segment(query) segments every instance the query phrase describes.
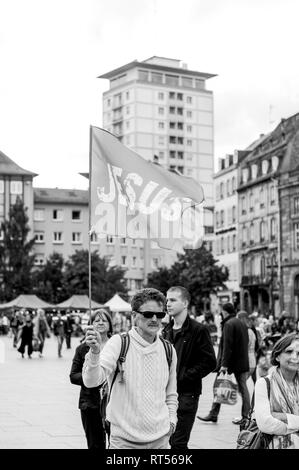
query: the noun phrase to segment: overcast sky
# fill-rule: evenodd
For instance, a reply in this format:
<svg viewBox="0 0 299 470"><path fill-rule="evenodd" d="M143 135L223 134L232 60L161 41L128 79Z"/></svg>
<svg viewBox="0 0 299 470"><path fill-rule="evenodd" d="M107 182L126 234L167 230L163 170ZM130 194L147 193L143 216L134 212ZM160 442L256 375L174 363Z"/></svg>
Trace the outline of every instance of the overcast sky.
<svg viewBox="0 0 299 470"><path fill-rule="evenodd" d="M97 76L136 59L141 61L155 55L179 59L187 63L190 69L219 75L207 81L207 88L214 92L215 128L215 160L236 149L245 148L262 133L271 131L282 117L287 117L299 111L299 80L298 35L299 1L295 0L51 0L0 0L0 150L22 167L40 174L34 180L34 186L86 189L89 182L77 174L88 171L89 125L102 126L102 93L108 89L109 81L97 79Z"/></svg>

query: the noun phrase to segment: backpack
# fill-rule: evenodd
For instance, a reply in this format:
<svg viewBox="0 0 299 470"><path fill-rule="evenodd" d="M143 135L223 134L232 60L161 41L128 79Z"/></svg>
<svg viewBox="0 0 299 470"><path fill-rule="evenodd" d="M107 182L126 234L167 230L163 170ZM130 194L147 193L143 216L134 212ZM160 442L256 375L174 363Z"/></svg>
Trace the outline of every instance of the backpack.
<svg viewBox="0 0 299 470"><path fill-rule="evenodd" d="M123 365L125 361L129 346L130 342L130 337L128 332L123 333L118 333L121 338L121 347L119 357L117 361L117 365L111 384L110 391L108 388L108 384L106 380L100 388L100 395L101 399L100 406L100 410L104 429L109 439L110 435L110 422L106 418L106 409L110 399L112 389L118 373L120 374L120 382L124 382L124 374ZM173 352L171 343L167 340L160 336L159 337L163 344L169 369L169 371L171 366L172 360L172 354Z"/></svg>

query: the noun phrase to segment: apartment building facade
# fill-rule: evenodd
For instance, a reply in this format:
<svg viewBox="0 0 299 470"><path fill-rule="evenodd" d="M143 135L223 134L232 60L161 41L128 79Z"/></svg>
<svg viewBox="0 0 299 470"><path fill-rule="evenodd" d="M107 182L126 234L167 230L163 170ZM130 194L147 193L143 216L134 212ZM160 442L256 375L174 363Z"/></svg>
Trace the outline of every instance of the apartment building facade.
<svg viewBox="0 0 299 470"><path fill-rule="evenodd" d="M74 254L76 250L89 249L89 217L88 190L77 190L45 188L34 188L34 215L33 219L34 233L36 237L35 248L35 265L43 265L47 259L54 251L62 254L65 259ZM92 234L90 244L91 251L97 250L101 257L105 257L111 266L115 265L123 267L126 271L125 275L129 291L134 291L142 286L143 273L135 273L139 268L143 255L143 249L142 242L138 240L130 240L108 236L99 239L96 234Z"/></svg>
<svg viewBox="0 0 299 470"><path fill-rule="evenodd" d="M265 313L270 313L277 317L283 309L288 308L290 313L295 316L293 303L298 297L295 290L295 280L299 284L299 276L298 249L296 243L296 237L297 217L295 209L295 201L299 191L298 173L296 169L298 165L298 146L299 114L286 119L282 119L274 131L263 137L251 149L247 150L247 155L241 163L240 167L238 188L239 210L239 230L241 285L241 307L251 311L255 310Z"/></svg>
<svg viewBox="0 0 299 470"><path fill-rule="evenodd" d="M214 246L214 256L218 261L219 264L227 267L229 271L229 277L226 283L227 289L217 291L218 303L222 304L226 302L231 302L237 307L240 301L240 292L238 235L238 199L237 190L239 154L237 150L233 155L229 154L224 157L219 159L219 170L214 176L215 203L214 220L215 241Z"/></svg>
<svg viewBox="0 0 299 470"><path fill-rule="evenodd" d="M213 92L206 89L206 80L216 75L188 70L187 66L178 60L159 57L152 57L142 62L134 61L102 75L98 78L109 80L110 88L103 95L103 127L118 137L123 144L129 147L147 160L154 160L170 170L176 170L185 175L193 178L203 186L205 197L205 239L208 246L212 250L213 228L213 182L214 158ZM143 271L144 279L151 270L163 265L169 266L176 260L176 253L160 249L154 242L146 241L144 245L144 258Z"/></svg>

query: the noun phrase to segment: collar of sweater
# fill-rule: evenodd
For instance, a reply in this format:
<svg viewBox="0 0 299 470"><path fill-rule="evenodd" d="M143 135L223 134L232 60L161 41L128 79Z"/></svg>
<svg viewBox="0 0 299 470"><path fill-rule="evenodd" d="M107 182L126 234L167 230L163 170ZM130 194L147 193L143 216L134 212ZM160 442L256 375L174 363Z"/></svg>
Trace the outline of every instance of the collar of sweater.
<svg viewBox="0 0 299 470"><path fill-rule="evenodd" d="M130 334L133 339L141 346L144 348L155 348L157 344L158 332L157 334L154 342L152 343L150 343L140 336L140 335L137 331L136 327L134 327L130 330Z"/></svg>

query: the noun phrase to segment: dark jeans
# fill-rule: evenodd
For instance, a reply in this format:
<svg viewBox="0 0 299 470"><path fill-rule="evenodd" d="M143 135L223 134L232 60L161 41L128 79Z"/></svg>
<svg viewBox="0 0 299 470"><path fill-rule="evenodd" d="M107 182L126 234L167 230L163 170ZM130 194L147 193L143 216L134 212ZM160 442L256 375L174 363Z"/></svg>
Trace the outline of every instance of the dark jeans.
<svg viewBox="0 0 299 470"><path fill-rule="evenodd" d="M66 334L65 332L66 345L67 349L71 349L71 332L67 332Z"/></svg>
<svg viewBox="0 0 299 470"><path fill-rule="evenodd" d="M177 417L178 419L176 429L170 440L171 449L181 451L188 450L188 443L198 407L199 395L190 393L182 393L184 394L179 394L178 399L179 405L178 403Z"/></svg>
<svg viewBox="0 0 299 470"><path fill-rule="evenodd" d="M38 337L40 341L39 352L41 354L42 354L44 346L45 340L45 336L44 334L40 334Z"/></svg>
<svg viewBox="0 0 299 470"><path fill-rule="evenodd" d="M99 408L88 408L81 411L81 418L87 441L88 449L100 449L104 450L106 447L106 436L102 424L102 420Z"/></svg>
<svg viewBox="0 0 299 470"><path fill-rule="evenodd" d="M61 352L64 339L64 336L60 335L57 336L58 346L58 354L59 358L61 356Z"/></svg>
<svg viewBox="0 0 299 470"><path fill-rule="evenodd" d="M242 418L247 418L250 410L250 397L246 382L248 377L248 372L244 372L242 373L234 373L238 386L238 390L241 395L242 399L242 408L241 410ZM213 403L210 413L212 416L217 417L220 411L221 404L217 403Z"/></svg>

